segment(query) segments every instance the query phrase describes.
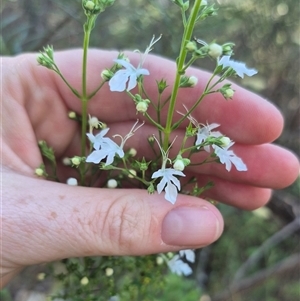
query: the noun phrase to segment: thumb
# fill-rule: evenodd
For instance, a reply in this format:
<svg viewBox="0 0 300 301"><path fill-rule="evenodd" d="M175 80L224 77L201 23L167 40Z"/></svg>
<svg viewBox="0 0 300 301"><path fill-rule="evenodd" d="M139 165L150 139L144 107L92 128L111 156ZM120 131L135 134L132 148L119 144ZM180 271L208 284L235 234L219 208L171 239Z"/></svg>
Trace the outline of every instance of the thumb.
<svg viewBox="0 0 300 301"><path fill-rule="evenodd" d="M145 191L134 189L105 189L71 186L28 177L6 171L3 175L4 184L3 199L3 214L2 263L8 268L15 269L28 265L70 257L105 255L138 255L173 251L181 249L202 247L215 241L221 234L223 227L223 220L217 209L209 203L201 199L180 195L175 205L169 204L161 195L150 195Z"/></svg>

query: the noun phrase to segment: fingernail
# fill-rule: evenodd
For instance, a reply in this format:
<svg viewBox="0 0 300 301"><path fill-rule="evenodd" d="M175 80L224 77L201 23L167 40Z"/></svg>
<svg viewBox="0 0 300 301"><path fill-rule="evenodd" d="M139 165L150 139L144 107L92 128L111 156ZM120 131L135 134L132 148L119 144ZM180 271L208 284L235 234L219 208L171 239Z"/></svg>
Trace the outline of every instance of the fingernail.
<svg viewBox="0 0 300 301"><path fill-rule="evenodd" d="M170 211L165 217L162 224L162 239L165 244L176 246L201 246L209 244L216 240L221 235L222 229L220 222L215 213L211 211L208 207L177 207Z"/></svg>

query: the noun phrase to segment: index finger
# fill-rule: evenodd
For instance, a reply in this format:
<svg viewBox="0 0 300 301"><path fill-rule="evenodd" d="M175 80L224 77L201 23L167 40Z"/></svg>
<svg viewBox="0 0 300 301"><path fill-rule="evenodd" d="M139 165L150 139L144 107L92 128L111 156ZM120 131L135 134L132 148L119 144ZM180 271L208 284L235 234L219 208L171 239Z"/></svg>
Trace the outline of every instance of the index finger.
<svg viewBox="0 0 300 301"><path fill-rule="evenodd" d="M221 123L220 131L239 143L248 144L260 144L273 141L280 135L283 127L283 119L281 114L275 106L261 97L242 88L233 83L235 93L233 99L226 101L220 93L211 94L206 97L193 113L199 123ZM126 93L114 92L110 91L106 84L89 103L89 113L108 123L113 123L137 119L135 105ZM146 76L144 80L146 90L151 99L155 102L158 94L156 82L164 78L169 86L166 90L165 97L169 95L175 77L176 67L174 62L157 56L149 55L143 67L150 71L150 76ZM118 56L116 51L103 51L94 49L89 52L88 79L89 91L95 89L101 80L100 75L101 71L112 66L113 60ZM81 50L72 50L74 51L60 52L56 53L56 60L63 73L78 90L81 84ZM210 73L194 68L190 68L187 74L196 76L199 80L195 88L187 88L181 89L177 100L176 111L185 112L183 105L189 108L197 101L211 75ZM53 73L57 86L65 100L72 109L80 112L80 103L74 100L74 96L57 76ZM138 65L140 55L133 53L127 53L134 67ZM161 121L163 125L166 119L167 111L162 112ZM175 112L173 120L177 120L182 116ZM149 114L153 116L154 110L150 108ZM137 91L133 90L133 94Z"/></svg>

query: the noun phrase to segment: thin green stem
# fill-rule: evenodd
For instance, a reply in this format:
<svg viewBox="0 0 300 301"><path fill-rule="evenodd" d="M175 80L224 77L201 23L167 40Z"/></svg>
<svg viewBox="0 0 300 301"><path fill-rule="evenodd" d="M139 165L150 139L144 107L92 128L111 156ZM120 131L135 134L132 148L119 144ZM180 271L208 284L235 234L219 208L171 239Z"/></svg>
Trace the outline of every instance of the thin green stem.
<svg viewBox="0 0 300 301"><path fill-rule="evenodd" d="M57 65L55 63L54 65L55 69L54 70L61 78L73 93L76 97L80 99L81 97L80 93L74 88L73 88L63 75L60 71Z"/></svg>
<svg viewBox="0 0 300 301"><path fill-rule="evenodd" d="M102 81L100 85L90 94L88 96L88 100L89 100L94 97L97 93L103 86L106 82L107 81Z"/></svg>
<svg viewBox="0 0 300 301"><path fill-rule="evenodd" d="M82 73L82 93L81 97L82 107L82 112L81 135L81 156L84 157L86 156L86 139L87 121L88 123L87 116L87 106L89 98L87 94L87 60L89 44L90 39L90 35L95 23L96 15L89 17L84 25L84 33L83 50ZM81 185L84 185L85 169L85 164L82 164L80 172L81 178Z"/></svg>
<svg viewBox="0 0 300 301"><path fill-rule="evenodd" d="M187 54L187 51L185 47L185 43L191 40L193 31L195 25L202 0L196 0L193 7L184 30L183 37L181 43L181 47L179 56L177 60L177 70L175 80L173 87L172 93L168 110L166 125L164 131L164 139L163 148L166 152L169 146L169 138L172 130L172 126L173 116L175 108L180 82L181 75L184 74L184 70L183 70Z"/></svg>

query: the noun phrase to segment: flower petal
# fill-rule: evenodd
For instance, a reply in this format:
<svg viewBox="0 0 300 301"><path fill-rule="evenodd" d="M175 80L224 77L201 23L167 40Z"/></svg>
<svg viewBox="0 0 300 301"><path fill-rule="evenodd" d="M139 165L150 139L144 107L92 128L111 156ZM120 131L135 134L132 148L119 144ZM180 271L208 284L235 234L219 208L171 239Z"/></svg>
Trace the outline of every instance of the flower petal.
<svg viewBox="0 0 300 301"><path fill-rule="evenodd" d="M93 151L86 159L86 162L90 163L94 163L97 164L101 162L99 161L101 161L106 157L106 153L101 150L97 150Z"/></svg>
<svg viewBox="0 0 300 301"><path fill-rule="evenodd" d="M110 79L109 84L111 92L112 91L121 92L126 90L126 84L130 75L127 70L120 70L115 73L115 75Z"/></svg>
<svg viewBox="0 0 300 301"><path fill-rule="evenodd" d="M257 70L248 68L245 63L240 62L232 60L230 60L230 56L223 56L219 62L218 64L223 66L224 68L229 67L233 69L236 73L236 74L242 78L244 77L244 73L245 74L248 76L252 76L256 74L257 74Z"/></svg>
<svg viewBox="0 0 300 301"><path fill-rule="evenodd" d="M176 186L170 182L167 182L167 184L165 190L165 199L172 203L173 204L175 203L177 198L178 192Z"/></svg>
<svg viewBox="0 0 300 301"><path fill-rule="evenodd" d="M137 84L137 75L134 73L133 73L129 76L129 80L127 90L129 91L133 89Z"/></svg>

